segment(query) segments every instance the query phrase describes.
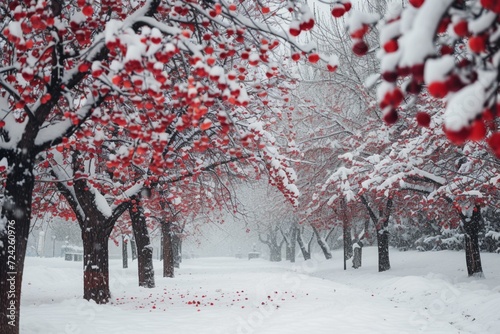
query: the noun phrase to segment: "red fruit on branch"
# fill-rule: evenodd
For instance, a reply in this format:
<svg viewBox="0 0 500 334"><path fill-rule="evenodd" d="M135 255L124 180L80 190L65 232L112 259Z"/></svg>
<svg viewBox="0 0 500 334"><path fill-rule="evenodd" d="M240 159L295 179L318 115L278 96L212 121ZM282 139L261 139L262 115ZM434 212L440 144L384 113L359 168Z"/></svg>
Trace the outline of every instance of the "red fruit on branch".
<svg viewBox="0 0 500 334"><path fill-rule="evenodd" d="M298 61L300 60L300 53L294 53L295 54L292 54L291 58L293 59L291 60Z"/></svg>
<svg viewBox="0 0 500 334"><path fill-rule="evenodd" d="M468 27L468 22L466 21L460 21L453 26L453 29L456 34L461 37L465 37L469 35L470 33Z"/></svg>
<svg viewBox="0 0 500 334"><path fill-rule="evenodd" d="M425 1L426 0L409 0L409 2L412 6L416 8L420 8Z"/></svg>
<svg viewBox="0 0 500 334"><path fill-rule="evenodd" d="M431 120L431 118L429 114L425 112L418 112L416 115L416 119L419 126L425 127L429 127Z"/></svg>
<svg viewBox="0 0 500 334"><path fill-rule="evenodd" d="M308 56L308 61L314 64L315 63L316 63L320 60L320 56L318 54L314 53Z"/></svg>
<svg viewBox="0 0 500 334"><path fill-rule="evenodd" d="M469 127L465 127L458 131L454 131L446 129L446 127L443 127L443 130L448 139L451 142L456 145L463 145L469 137L471 133L471 128Z"/></svg>
<svg viewBox="0 0 500 334"><path fill-rule="evenodd" d="M398 114L396 110L395 109L391 109L391 110L384 114L383 118L384 122L388 125L392 125L396 123L398 119Z"/></svg>
<svg viewBox="0 0 500 334"><path fill-rule="evenodd" d="M300 29L294 28L290 28L289 31L290 35L294 36L295 37L300 35L301 31Z"/></svg>
<svg viewBox="0 0 500 334"><path fill-rule="evenodd" d="M360 40L355 43L352 48L353 52L358 56L363 56L367 54L368 50L368 45L362 40Z"/></svg>
<svg viewBox="0 0 500 334"><path fill-rule="evenodd" d="M399 46L398 45L398 41L395 39L391 39L383 45L384 50L388 53L392 53L398 50Z"/></svg>
<svg viewBox="0 0 500 334"><path fill-rule="evenodd" d="M444 98L448 93L448 88L446 82L437 81L431 82L428 87L428 90L430 94L434 97L439 98Z"/></svg>
<svg viewBox="0 0 500 334"><path fill-rule="evenodd" d="M474 36L470 38L468 44L471 51L478 54L483 52L486 51L486 44L485 37L481 36Z"/></svg>
<svg viewBox="0 0 500 334"><path fill-rule="evenodd" d="M500 158L500 133L496 132L497 133L493 133L487 140L488 146L492 149L494 153L497 158Z"/></svg>
<svg viewBox="0 0 500 334"><path fill-rule="evenodd" d="M344 5L340 4L335 4L331 11L332 16L336 18L342 17L345 14L346 10Z"/></svg>
<svg viewBox="0 0 500 334"><path fill-rule="evenodd" d="M486 135L487 131L484 121L481 119L473 122L471 126L471 132L468 139L472 141L479 141L484 139Z"/></svg>

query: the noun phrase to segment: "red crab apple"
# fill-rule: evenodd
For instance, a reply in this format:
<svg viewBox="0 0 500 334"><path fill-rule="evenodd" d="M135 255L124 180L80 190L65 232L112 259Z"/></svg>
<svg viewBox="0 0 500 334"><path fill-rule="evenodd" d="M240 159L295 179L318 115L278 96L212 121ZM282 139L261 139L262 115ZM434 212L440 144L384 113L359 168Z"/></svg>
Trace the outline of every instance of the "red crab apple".
<svg viewBox="0 0 500 334"><path fill-rule="evenodd" d="M429 127L431 120L431 118L429 114L425 112L418 112L416 115L416 119L419 126L425 127Z"/></svg>

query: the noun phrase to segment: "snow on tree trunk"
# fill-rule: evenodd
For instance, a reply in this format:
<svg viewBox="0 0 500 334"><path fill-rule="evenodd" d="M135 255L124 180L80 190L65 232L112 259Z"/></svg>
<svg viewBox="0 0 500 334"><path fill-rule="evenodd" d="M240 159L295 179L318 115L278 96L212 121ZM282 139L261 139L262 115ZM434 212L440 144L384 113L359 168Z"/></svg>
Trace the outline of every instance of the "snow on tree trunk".
<svg viewBox="0 0 500 334"><path fill-rule="evenodd" d="M463 228L465 232L465 247L466 261L468 276L484 277L482 267L480 253L478 236L480 227L481 215L479 206L477 206L472 215L472 217L467 217L463 219Z"/></svg>
<svg viewBox="0 0 500 334"><path fill-rule="evenodd" d="M138 268L139 286L149 288L154 288L155 286L153 262L153 249L151 244L144 214L144 210L137 196L136 199L135 197L136 203L129 208L129 214L131 218L134 235L137 247Z"/></svg>
<svg viewBox="0 0 500 334"><path fill-rule="evenodd" d="M167 277L174 278L174 258L173 251L172 238L170 229L171 223L165 222L161 224L162 227L163 249L163 277Z"/></svg>
<svg viewBox="0 0 500 334"><path fill-rule="evenodd" d="M0 322L0 334L19 334L21 292L24 264L30 225L32 196L34 184L32 157L21 154L9 157L9 170L4 190L4 198L0 223Z"/></svg>
<svg viewBox="0 0 500 334"><path fill-rule="evenodd" d="M179 268L180 267L181 257L181 248L180 250L181 244L181 240L179 236L175 233L174 233L172 234L171 235L172 245L173 259L173 263L175 268Z"/></svg>
<svg viewBox="0 0 500 334"><path fill-rule="evenodd" d="M360 241L358 241L353 244L353 262L352 260L353 266L351 266L355 269L357 269L361 267L362 265L362 251L363 243Z"/></svg>
<svg viewBox="0 0 500 334"><path fill-rule="evenodd" d="M104 304L108 302L110 298L109 279L109 268L108 243L109 235L105 233L100 229L96 228L88 228L83 231L82 234L84 253L84 299L94 301L98 304Z"/></svg>

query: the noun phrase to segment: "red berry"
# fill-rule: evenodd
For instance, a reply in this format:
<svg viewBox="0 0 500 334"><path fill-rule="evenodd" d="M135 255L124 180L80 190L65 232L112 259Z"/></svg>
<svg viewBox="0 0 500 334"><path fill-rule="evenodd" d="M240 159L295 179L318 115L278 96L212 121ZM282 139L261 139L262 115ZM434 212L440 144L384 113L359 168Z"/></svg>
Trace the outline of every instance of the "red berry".
<svg viewBox="0 0 500 334"><path fill-rule="evenodd" d="M386 52L388 53L392 53L398 50L398 42L396 39L392 39L385 43L383 47Z"/></svg>
<svg viewBox="0 0 500 334"><path fill-rule="evenodd" d="M391 109L390 111L384 114L383 119L386 124L391 125L396 123L398 119L398 114L395 109Z"/></svg>
<svg viewBox="0 0 500 334"><path fill-rule="evenodd" d="M342 17L345 13L346 11L345 6L344 6L340 4L336 4L331 11L332 16L333 16L336 18Z"/></svg>
<svg viewBox="0 0 500 334"><path fill-rule="evenodd" d="M441 55L448 55L453 54L454 50L451 46L447 45L443 45L441 48Z"/></svg>
<svg viewBox="0 0 500 334"><path fill-rule="evenodd" d="M409 0L409 2L413 7L417 8L421 7L421 6L424 2L426 0Z"/></svg>
<svg viewBox="0 0 500 334"><path fill-rule="evenodd" d="M496 13L500 13L500 3L496 0L481 0L481 5L485 8L490 10Z"/></svg>
<svg viewBox="0 0 500 334"><path fill-rule="evenodd" d="M328 64L327 67L328 71L333 72L335 72L337 70L337 66L336 65L332 65Z"/></svg>
<svg viewBox="0 0 500 334"><path fill-rule="evenodd" d="M364 41L360 40L353 45L352 49L354 53L358 56L363 56L367 54L368 50L368 46Z"/></svg>
<svg viewBox="0 0 500 334"><path fill-rule="evenodd" d="M296 36L300 35L301 31L300 29L294 28L290 28L289 31L291 35L296 37Z"/></svg>
<svg viewBox="0 0 500 334"><path fill-rule="evenodd" d="M319 55L315 53L308 55L308 61L314 64L315 63L317 63L320 59Z"/></svg>
<svg viewBox="0 0 500 334"><path fill-rule="evenodd" d="M393 106L396 107L400 105L404 99L404 95L402 91L398 88L397 88L391 93L390 97L390 101Z"/></svg>
<svg viewBox="0 0 500 334"><path fill-rule="evenodd" d="M441 20L439 25L438 28L437 33L441 34L446 32L449 25L451 23L451 19L448 17L446 17Z"/></svg>
<svg viewBox="0 0 500 334"><path fill-rule="evenodd" d="M399 75L395 72L386 71L382 73L382 77L385 81L393 83L397 81L398 76Z"/></svg>
<svg viewBox="0 0 500 334"><path fill-rule="evenodd" d="M484 139L486 135L487 131L486 127L483 120L477 120L472 123L471 128L471 132L468 138L470 140L475 141L479 141Z"/></svg>
<svg viewBox="0 0 500 334"><path fill-rule="evenodd" d="M425 112L418 112L416 115L416 119L419 126L425 127L429 127L431 120L431 118L429 114Z"/></svg>
<svg viewBox="0 0 500 334"><path fill-rule="evenodd" d="M486 46L485 39L483 36L474 36L469 39L469 49L475 53L480 53L485 51L486 50Z"/></svg>
<svg viewBox="0 0 500 334"><path fill-rule="evenodd" d="M418 82L423 82L424 76L424 64L416 64L411 67L411 72L413 76L414 79Z"/></svg>
<svg viewBox="0 0 500 334"><path fill-rule="evenodd" d="M469 127L465 127L458 131L453 131L449 130L444 127L443 126L443 130L449 141L450 140L453 144L458 145L463 145L468 138L471 132L471 128Z"/></svg>
<svg viewBox="0 0 500 334"><path fill-rule="evenodd" d="M361 28L355 31L350 34L351 38L355 39L359 39L363 38L366 33L368 32L369 28L369 26L367 25L363 25Z"/></svg>
<svg viewBox="0 0 500 334"><path fill-rule="evenodd" d="M464 86L458 75L454 74L453 74L449 76L449 77L446 81L446 85L449 92L456 92L463 88Z"/></svg>
<svg viewBox="0 0 500 334"><path fill-rule="evenodd" d="M421 91L422 87L422 85L418 83L414 80L413 80L407 85L406 90L406 92L410 94L418 95Z"/></svg>
<svg viewBox="0 0 500 334"><path fill-rule="evenodd" d="M84 7L83 6L82 13L86 16L90 16L92 15L94 11L92 7L93 6L88 5Z"/></svg>
<svg viewBox="0 0 500 334"><path fill-rule="evenodd" d="M497 133L493 133L488 139L487 142L489 146L494 152L495 156L498 158L500 157L500 133L496 132Z"/></svg>
<svg viewBox="0 0 500 334"><path fill-rule="evenodd" d="M435 81L430 84L429 83L428 89L429 93L434 97L439 98L444 98L448 93L448 89L446 82L436 81Z"/></svg>
<svg viewBox="0 0 500 334"><path fill-rule="evenodd" d="M469 35L468 22L466 21L461 21L454 25L453 29L456 34L461 37L465 37Z"/></svg>
<svg viewBox="0 0 500 334"><path fill-rule="evenodd" d="M352 4L349 2L347 2L343 4L346 12L350 11L352 7Z"/></svg>
<svg viewBox="0 0 500 334"><path fill-rule="evenodd" d="M293 59L291 60L298 61L299 61L300 57L300 53L294 53L295 54L292 54L291 58Z"/></svg>

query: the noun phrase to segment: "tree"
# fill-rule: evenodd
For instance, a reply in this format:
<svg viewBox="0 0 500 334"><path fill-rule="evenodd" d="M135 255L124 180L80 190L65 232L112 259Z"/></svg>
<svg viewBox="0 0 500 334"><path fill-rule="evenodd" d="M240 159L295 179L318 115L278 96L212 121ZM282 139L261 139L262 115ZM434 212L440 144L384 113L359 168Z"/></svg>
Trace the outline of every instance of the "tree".
<svg viewBox="0 0 500 334"><path fill-rule="evenodd" d="M487 141L490 148L498 158L499 137L494 130L490 131L484 125L496 116L498 107L498 68L494 60L498 52L497 48L498 40L494 32L498 30L499 23L495 18L500 11L500 7L495 1L481 0L465 1L457 0L445 1L409 1L409 5L404 7L398 2L394 2L383 16L363 14L358 12L351 14L348 20L348 26L354 41L353 51L361 55L365 55L369 48L363 40L369 29L377 24L381 25L380 42L373 49L379 49L382 82L378 87L378 100L386 122L392 124L396 122L400 114L416 101L415 97L426 87L429 94L446 102L446 108L444 112L444 131L449 140L456 144L462 144L467 140L480 140L488 137ZM420 114L419 123L424 126L428 125L430 117ZM364 52L360 52L356 45L364 45Z"/></svg>
<svg viewBox="0 0 500 334"><path fill-rule="evenodd" d="M284 40L298 50L310 52L314 49L299 46L283 29L274 29L275 20L269 11L257 11L263 7L251 1L241 4L241 10L231 5L207 2L180 2L172 7L165 6L158 0L139 2L82 1L63 3L54 0L39 3L11 1L0 6L2 29L0 80L0 160L7 160L6 178L2 203L2 226L15 226L15 259L9 271L7 267L8 255L5 250L9 237L4 227L0 236L4 248L0 255L0 307L6 311L8 299L7 273L15 271L15 295L14 326L7 325L5 316L1 317L0 329L6 333L18 333L19 306L24 259L31 215L32 194L34 185L33 167L38 154L55 145L63 144L89 120L106 124L110 120L130 129L138 123L145 124L148 117L157 119L152 125L158 133L165 133L166 128L175 120L174 126L208 128L215 124L204 116L205 112L220 101L235 107L244 107L249 103L244 74L227 73L222 66L238 54L248 66L263 65L266 69L266 78L272 77L278 68L271 64L269 56L279 43L277 39ZM301 30L309 30L314 24L310 11L299 3L291 3L290 9ZM128 114L130 110L141 111L142 119L131 119ZM256 94L264 91L266 86L252 87ZM320 55L311 54L310 61L320 61ZM82 137L94 137L91 128ZM290 187L284 186L283 190L293 197ZM155 161L160 159L153 159L152 168L158 170ZM216 123L225 129L222 119ZM132 159L125 153L122 160ZM134 133L142 132L135 126Z"/></svg>

